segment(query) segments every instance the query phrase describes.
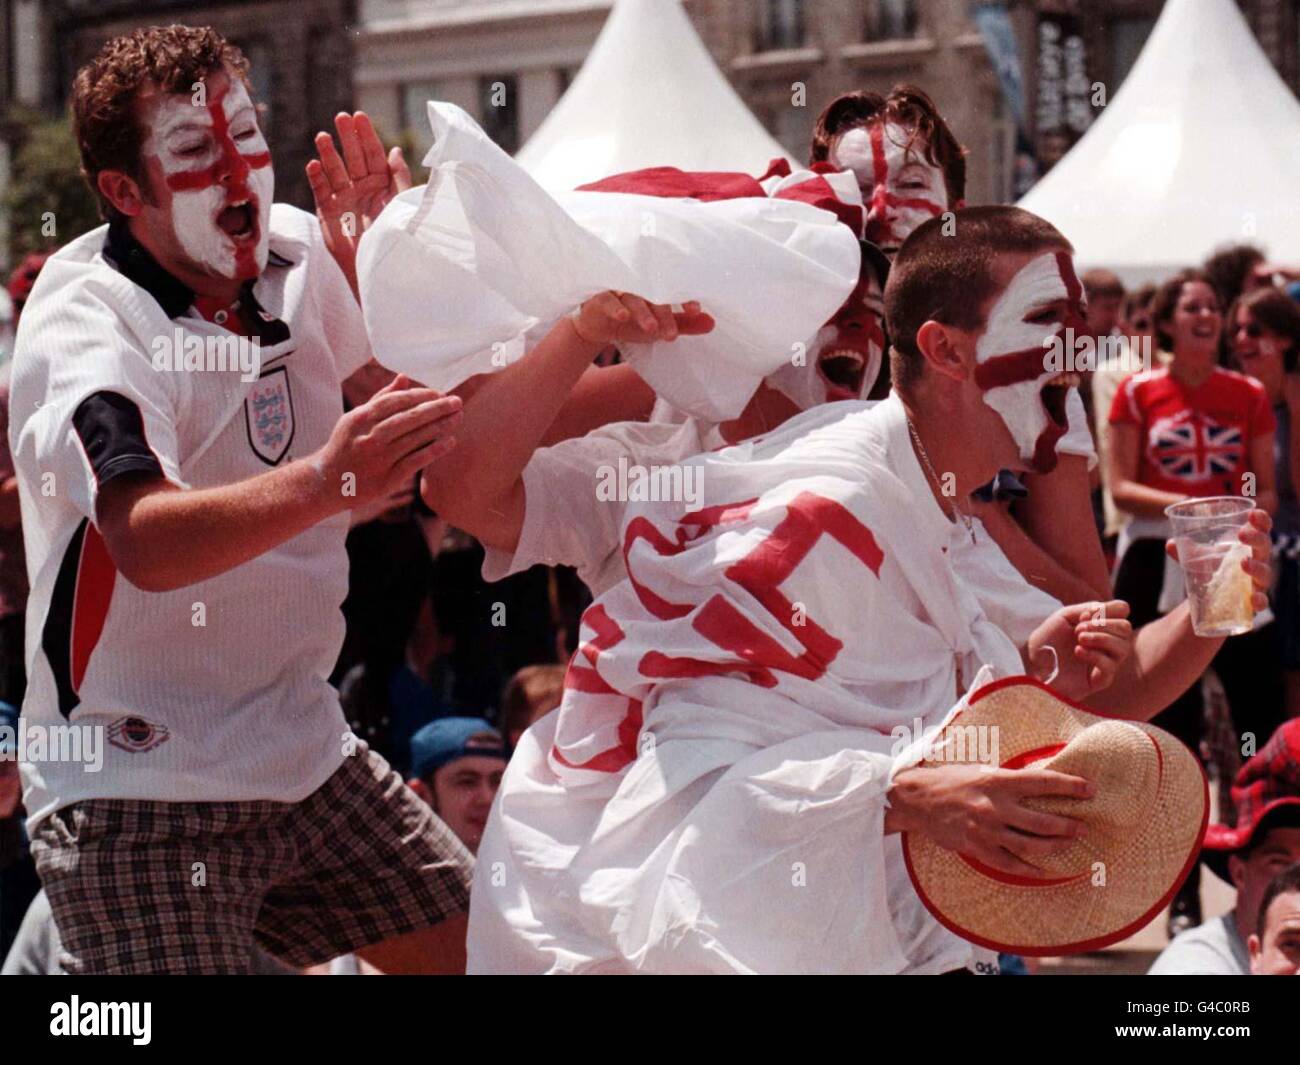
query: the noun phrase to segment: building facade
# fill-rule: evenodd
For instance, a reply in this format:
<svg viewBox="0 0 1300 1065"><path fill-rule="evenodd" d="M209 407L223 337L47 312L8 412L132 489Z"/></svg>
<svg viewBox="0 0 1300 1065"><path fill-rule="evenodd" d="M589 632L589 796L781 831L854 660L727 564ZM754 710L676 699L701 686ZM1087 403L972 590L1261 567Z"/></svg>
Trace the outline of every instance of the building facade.
<svg viewBox="0 0 1300 1065"><path fill-rule="evenodd" d="M903 81L917 84L931 93L970 154L968 200L985 203L1014 197L1017 128L972 12L973 0L683 0L687 11L708 49L749 107L794 157L804 159L817 113L826 101L853 87L883 90ZM354 79L358 101L391 137L404 130L419 157L429 142L422 104L429 98L447 99L467 109L509 151L524 143L563 93L598 34L611 6L610 0L360 0ZM1090 113L1061 131L1038 128L1041 85L1046 90L1056 58L1043 53L1056 45L1043 23L1054 19L1067 29L1065 56L1076 56L1090 92L1081 95L1090 105L1099 84L1103 101L1113 95L1137 57L1164 0L1010 0L1005 5L1018 48L1026 99L1024 136L1048 165L1082 132ZM1300 90L1300 0L1239 0L1269 58L1294 91Z"/></svg>

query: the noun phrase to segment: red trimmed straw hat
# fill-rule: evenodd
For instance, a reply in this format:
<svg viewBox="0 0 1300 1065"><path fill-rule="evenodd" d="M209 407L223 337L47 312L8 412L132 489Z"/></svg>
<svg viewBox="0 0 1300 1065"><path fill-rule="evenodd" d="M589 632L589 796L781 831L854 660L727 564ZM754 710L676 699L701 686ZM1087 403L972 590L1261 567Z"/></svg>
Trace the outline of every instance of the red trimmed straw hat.
<svg viewBox="0 0 1300 1065"><path fill-rule="evenodd" d="M1250 844L1266 820L1276 820L1281 810L1291 823L1300 824L1300 719L1293 719L1280 726L1262 748L1242 765L1231 788L1231 797L1237 812L1236 827L1219 824L1211 825L1206 833L1202 858L1216 874L1229 883L1228 857Z"/></svg>
<svg viewBox="0 0 1300 1065"><path fill-rule="evenodd" d="M1025 800L1025 806L1084 820L1088 833L1059 854L1033 860L1045 873L1041 879L1004 874L915 833L904 834L902 842L908 872L923 903L942 924L965 939L993 950L1030 956L1057 955L1100 949L1141 929L1167 905L1196 862L1209 815L1206 775L1189 749L1169 733L1148 724L1106 716L1073 704L1034 679L1013 676L981 687L935 738L923 767L977 761L992 750L1000 767L1050 769L1083 777L1096 785L1094 798L1038 797ZM971 742L972 728L992 730L989 742Z"/></svg>

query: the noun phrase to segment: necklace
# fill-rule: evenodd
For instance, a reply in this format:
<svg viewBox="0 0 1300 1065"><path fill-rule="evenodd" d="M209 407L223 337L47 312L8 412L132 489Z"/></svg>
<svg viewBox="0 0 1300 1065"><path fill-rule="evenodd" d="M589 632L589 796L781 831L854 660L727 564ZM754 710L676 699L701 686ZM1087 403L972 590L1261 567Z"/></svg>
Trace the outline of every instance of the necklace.
<svg viewBox="0 0 1300 1065"><path fill-rule="evenodd" d="M938 476L915 428L909 417L907 423L910 433L925 467L936 488L942 493L942 481ZM977 543L972 521L957 504L954 498L952 505L954 511L962 521L966 528L973 544Z"/></svg>

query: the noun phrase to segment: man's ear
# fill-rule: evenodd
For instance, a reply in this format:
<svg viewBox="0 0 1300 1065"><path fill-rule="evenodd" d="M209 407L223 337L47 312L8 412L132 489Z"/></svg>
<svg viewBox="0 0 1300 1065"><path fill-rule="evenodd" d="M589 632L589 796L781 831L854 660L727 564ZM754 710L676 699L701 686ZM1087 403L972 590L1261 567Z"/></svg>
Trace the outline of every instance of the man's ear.
<svg viewBox="0 0 1300 1065"><path fill-rule="evenodd" d="M101 170L96 177L96 185L101 195L111 203L123 216L132 217L138 216L147 201L138 183L127 174L116 170Z"/></svg>
<svg viewBox="0 0 1300 1065"><path fill-rule="evenodd" d="M422 779L417 777L412 777L407 783L411 790L424 802L432 808L434 805L434 796L432 791L428 784Z"/></svg>
<svg viewBox="0 0 1300 1065"><path fill-rule="evenodd" d="M1253 933L1248 936L1247 944L1249 956L1253 963L1258 958L1261 948L1261 942L1258 935Z"/></svg>
<svg viewBox="0 0 1300 1065"><path fill-rule="evenodd" d="M1244 861L1234 853L1228 857L1227 866L1231 882L1238 892L1243 890L1245 880L1246 868Z"/></svg>
<svg viewBox="0 0 1300 1065"><path fill-rule="evenodd" d="M964 358L956 342L956 332L953 328L935 320L929 320L923 324L917 332L916 345L924 360L935 372L955 380L963 379L967 374Z"/></svg>

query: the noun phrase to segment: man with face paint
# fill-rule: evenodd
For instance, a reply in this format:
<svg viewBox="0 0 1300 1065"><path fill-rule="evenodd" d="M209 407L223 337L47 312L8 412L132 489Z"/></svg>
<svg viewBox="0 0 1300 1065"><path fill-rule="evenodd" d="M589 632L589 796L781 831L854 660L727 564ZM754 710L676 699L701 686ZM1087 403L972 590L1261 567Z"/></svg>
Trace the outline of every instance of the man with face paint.
<svg viewBox="0 0 1300 1065"><path fill-rule="evenodd" d="M827 106L816 123L810 153L812 165L829 165L855 174L868 208L867 231L891 260L909 235L930 218L947 217L964 205L966 173L965 153L929 96L917 87L896 86L887 96L862 90L841 95ZM1082 399L1073 385L1066 393L1068 430L1056 444L1057 463L1051 475L1038 471L1030 476L1031 493L1018 505L1015 518L1002 503L982 502L977 508L989 530L1018 569L1034 583L1056 597L1068 600L1106 594L1110 585L1099 539L1091 533L1090 469L1097 461ZM977 494L978 500L992 499L995 494L988 485ZM1015 484L1000 473L997 484Z"/></svg>
<svg viewBox="0 0 1300 1065"><path fill-rule="evenodd" d="M1040 876L1035 858L1067 846L1077 827L1068 817L1026 830L1006 774L962 766L920 770L880 743L898 718L937 720L981 677L1034 671L1077 700L1140 720L1155 713L1150 677L1138 675L1124 603L1062 605L1026 583L1000 556L961 502L1000 468L1049 467L1060 407L1045 391L1064 387L1022 365L1026 329L1060 329L1072 313L1068 243L1047 223L1014 208L979 208L965 215L951 241L931 221L903 249L884 294L895 358L895 392L884 402L825 404L738 446L686 460L700 471L703 499L628 505L620 539L627 573L589 608L560 709L529 728L508 767L479 849L480 860L503 868L506 892L481 879L474 885L469 944L471 972L946 972L985 964L988 958L924 914L900 867L897 833L919 832L1011 875ZM1090 786L1079 778L1046 773L1033 781L1046 794L1083 795ZM1253 526L1247 538L1258 560L1267 559L1267 535ZM790 860L795 851L807 878L790 892ZM1267 583L1268 565L1253 560L1256 580Z"/></svg>
<svg viewBox="0 0 1300 1065"><path fill-rule="evenodd" d="M456 968L462 958L470 855L390 768L350 734L329 677L341 644L349 510L386 498L450 448L460 403L401 378L345 415L340 388L371 356L359 308L313 216L272 201L275 179L240 52L212 30L169 25L114 38L76 77L71 102L84 172L108 222L52 255L30 296L16 345L10 426L32 589L27 619L29 685L23 715L29 726L72 726L101 739L94 766L30 750L22 766L33 853L62 937L66 972L247 972L257 947L299 967L359 949L380 967Z"/></svg>

